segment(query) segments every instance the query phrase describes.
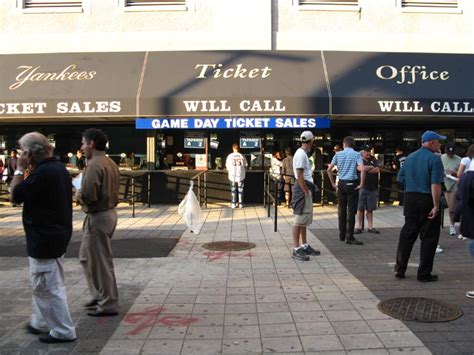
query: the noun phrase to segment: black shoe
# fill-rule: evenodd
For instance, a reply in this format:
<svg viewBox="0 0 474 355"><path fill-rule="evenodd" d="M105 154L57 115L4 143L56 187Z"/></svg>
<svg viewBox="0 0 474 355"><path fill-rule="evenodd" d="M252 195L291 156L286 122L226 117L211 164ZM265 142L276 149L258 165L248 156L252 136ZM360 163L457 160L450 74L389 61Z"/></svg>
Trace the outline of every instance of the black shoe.
<svg viewBox="0 0 474 355"><path fill-rule="evenodd" d="M48 331L44 331L34 327L29 323L28 322L25 326L25 330L30 333L32 334L39 335L43 334L47 334L49 333L49 329Z"/></svg>
<svg viewBox="0 0 474 355"><path fill-rule="evenodd" d="M357 229L354 229L354 234L360 234L364 231L363 230L359 228L355 228Z"/></svg>
<svg viewBox="0 0 474 355"><path fill-rule="evenodd" d="M402 279L406 278L405 277L405 273L403 272L395 272L394 276L397 278Z"/></svg>
<svg viewBox="0 0 474 355"><path fill-rule="evenodd" d="M421 277L418 277L418 281L423 282L435 282L439 280L438 275L434 275L430 274L429 275Z"/></svg>
<svg viewBox="0 0 474 355"><path fill-rule="evenodd" d="M322 253L318 250L313 249L308 243L308 246L305 248L303 248L303 252L307 255L310 255L317 256L321 254Z"/></svg>
<svg viewBox="0 0 474 355"><path fill-rule="evenodd" d="M78 338L70 339L61 339L53 337L48 333L49 334L44 334L40 336L39 337L39 341L43 343L53 344L56 343L66 343L73 342Z"/></svg>
<svg viewBox="0 0 474 355"><path fill-rule="evenodd" d="M295 250L293 250L292 257L293 259L301 261L307 261L310 259L308 255L304 252L304 248L299 248Z"/></svg>
<svg viewBox="0 0 474 355"><path fill-rule="evenodd" d="M114 316L118 315L118 312L102 311L96 309L89 312L87 312L87 315L94 317L101 317Z"/></svg>
<svg viewBox="0 0 474 355"><path fill-rule="evenodd" d="M93 309L98 306L98 300L94 299L89 302L85 304L84 303L84 308L89 309Z"/></svg>
<svg viewBox="0 0 474 355"><path fill-rule="evenodd" d="M362 245L365 244L361 241L359 241L354 238L355 239L346 240L346 244L358 245Z"/></svg>
<svg viewBox="0 0 474 355"><path fill-rule="evenodd" d="M378 229L372 228L370 229L368 229L368 233L379 234L380 234L380 231L376 230Z"/></svg>

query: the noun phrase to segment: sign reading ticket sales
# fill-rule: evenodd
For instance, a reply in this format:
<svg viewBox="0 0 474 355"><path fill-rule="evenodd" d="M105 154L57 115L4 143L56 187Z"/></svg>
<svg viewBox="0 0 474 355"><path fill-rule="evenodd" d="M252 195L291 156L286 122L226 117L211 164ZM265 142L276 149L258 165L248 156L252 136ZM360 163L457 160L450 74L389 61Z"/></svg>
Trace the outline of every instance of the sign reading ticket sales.
<svg viewBox="0 0 474 355"><path fill-rule="evenodd" d="M284 128L319 129L330 128L330 118L302 117L242 117L226 118L222 117L212 118L192 117L186 118L140 118L136 120L136 129L242 129L267 128L269 129Z"/></svg>

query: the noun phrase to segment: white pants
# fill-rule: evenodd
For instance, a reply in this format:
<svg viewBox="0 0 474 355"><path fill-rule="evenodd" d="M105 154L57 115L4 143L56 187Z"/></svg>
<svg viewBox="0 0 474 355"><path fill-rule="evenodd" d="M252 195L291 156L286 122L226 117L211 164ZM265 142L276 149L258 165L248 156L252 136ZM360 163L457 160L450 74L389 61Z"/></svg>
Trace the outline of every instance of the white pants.
<svg viewBox="0 0 474 355"><path fill-rule="evenodd" d="M33 295L32 300L33 311L30 324L37 329L46 331L50 330L50 335L59 339L76 339L76 334L75 330L68 307L66 291L64 282L63 257L54 259L38 259L29 257L30 273L30 277Z"/></svg>

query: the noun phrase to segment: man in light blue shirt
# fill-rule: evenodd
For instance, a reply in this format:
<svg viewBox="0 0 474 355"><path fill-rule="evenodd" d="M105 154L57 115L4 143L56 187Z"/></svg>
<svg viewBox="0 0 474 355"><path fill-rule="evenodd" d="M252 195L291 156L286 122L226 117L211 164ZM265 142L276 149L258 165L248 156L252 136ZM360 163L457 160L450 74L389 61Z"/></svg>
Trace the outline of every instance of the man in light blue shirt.
<svg viewBox="0 0 474 355"><path fill-rule="evenodd" d="M360 154L353 149L355 142L353 136L346 136L343 141L344 150L336 153L327 169L328 176L332 185L337 190L338 203L339 239L353 245L361 245L364 243L354 238L354 234L355 218L357 209L359 189L365 184L366 174L363 164L363 160ZM337 167L339 178L337 186L332 173L334 167ZM357 170L361 171L361 182L358 184Z"/></svg>

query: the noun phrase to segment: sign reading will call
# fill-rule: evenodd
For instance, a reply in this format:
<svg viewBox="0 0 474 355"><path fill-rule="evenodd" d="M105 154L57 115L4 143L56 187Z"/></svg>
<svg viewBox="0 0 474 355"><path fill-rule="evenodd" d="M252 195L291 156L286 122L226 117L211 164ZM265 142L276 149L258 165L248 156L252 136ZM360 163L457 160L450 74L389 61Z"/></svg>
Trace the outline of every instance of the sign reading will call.
<svg viewBox="0 0 474 355"><path fill-rule="evenodd" d="M242 117L226 118L222 117L214 118L208 118L190 117L188 118L157 118L153 119L147 118L141 118L136 120L136 129L236 129L240 129L269 128L267 129L284 128L319 129L330 128L330 118L302 117Z"/></svg>

